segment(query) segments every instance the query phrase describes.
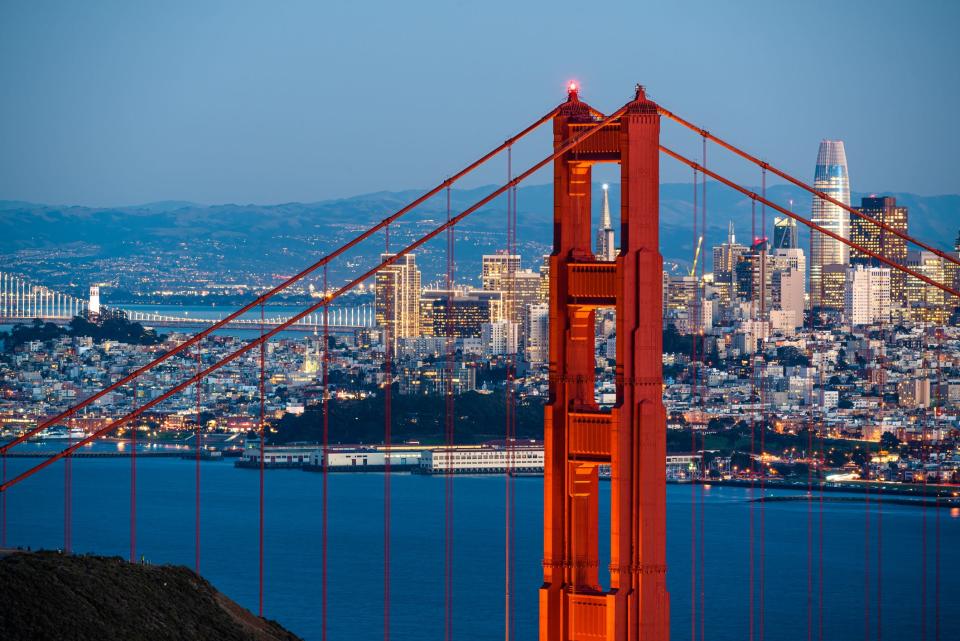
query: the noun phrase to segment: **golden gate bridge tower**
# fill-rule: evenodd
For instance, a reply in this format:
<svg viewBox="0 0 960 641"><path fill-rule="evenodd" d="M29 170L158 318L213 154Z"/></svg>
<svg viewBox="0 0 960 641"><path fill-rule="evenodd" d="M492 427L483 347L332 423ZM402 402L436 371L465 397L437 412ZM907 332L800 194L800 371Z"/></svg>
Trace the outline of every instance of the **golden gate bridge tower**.
<svg viewBox="0 0 960 641"><path fill-rule="evenodd" d="M665 413L662 397L662 258L659 252L659 109L638 85L635 99L596 133L554 160L554 246L550 261L550 400L545 411L544 582L540 592L540 641L632 640L657 641L669 639L669 597L666 587L665 530ZM591 176L594 163L617 162L621 168L621 247L614 263L596 261L591 246ZM594 401L594 321L597 308L616 308L616 404L610 413L601 412ZM579 98L576 84L570 84L567 101L553 119L555 150L605 118ZM610 542L610 586L602 590L599 580L598 468L608 464L611 474Z"/></svg>

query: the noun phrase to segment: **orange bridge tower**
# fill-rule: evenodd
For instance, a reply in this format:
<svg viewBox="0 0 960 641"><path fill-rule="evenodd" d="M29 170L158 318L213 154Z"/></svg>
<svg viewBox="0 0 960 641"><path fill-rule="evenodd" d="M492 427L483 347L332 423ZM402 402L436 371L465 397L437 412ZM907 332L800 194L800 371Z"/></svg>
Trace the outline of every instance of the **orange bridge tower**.
<svg viewBox="0 0 960 641"><path fill-rule="evenodd" d="M554 246L550 261L550 399L545 411L544 582L540 591L540 641L666 641L669 637L669 597L666 587L665 528L665 412L662 400L662 258L659 252L659 110L638 85L635 99L600 131L558 158L554 164ZM591 174L594 163L617 162L621 168L620 248L614 262L597 261L591 248ZM597 308L616 308L616 404L610 413L600 411L594 399L594 321ZM568 100L553 119L555 149L604 117L579 99L576 86L571 84ZM598 467L608 464L611 474L609 559L610 583L605 589L599 582L599 552Z"/></svg>

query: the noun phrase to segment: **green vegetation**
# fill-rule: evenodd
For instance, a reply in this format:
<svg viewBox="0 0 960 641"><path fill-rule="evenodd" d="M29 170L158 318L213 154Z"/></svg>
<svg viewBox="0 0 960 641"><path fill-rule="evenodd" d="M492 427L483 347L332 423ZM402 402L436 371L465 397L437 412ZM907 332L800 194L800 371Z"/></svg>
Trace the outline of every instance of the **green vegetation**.
<svg viewBox="0 0 960 641"><path fill-rule="evenodd" d="M716 456L732 456L732 465L742 469L750 467L750 454L760 454L762 442L764 452L779 457L804 454L810 445L810 434L805 429L795 434L777 432L767 426L765 430L760 422L752 427L744 420L731 427L725 422L714 419L705 433L697 433L696 450L702 448ZM813 434L813 451L821 453L830 467L841 467L851 461L859 466L865 464L869 453L886 448L883 444L837 439L820 439ZM669 430L667 436L667 452L674 454L682 454L691 452L691 430ZM772 467L782 476L800 475L805 477L808 469L803 464L773 463Z"/></svg>
<svg viewBox="0 0 960 641"><path fill-rule="evenodd" d="M10 351L21 345L35 341L45 342L66 336L79 337L91 337L95 342L112 341L134 344L149 345L161 343L163 339L153 330L147 330L140 323L131 322L124 318L108 318L100 322L93 322L78 316L72 319L68 327L64 328L52 323L45 323L35 318L30 325L16 324L10 332L0 332L0 341L3 341L5 351Z"/></svg>
<svg viewBox="0 0 960 641"><path fill-rule="evenodd" d="M397 442L416 440L426 444L442 443L445 439L445 399L441 396L407 396L394 393L392 399L392 441ZM475 443L504 438L506 422L504 391L489 394L472 392L456 396L454 400L454 411L456 419L455 438L456 443ZM384 400L382 395L361 400L331 401L329 409L329 439L331 443L376 444L383 442L384 426ZM287 415L275 426L277 432L268 436L268 442L279 443L298 442L318 442L322 440L323 413L321 406L311 406L301 416ZM517 403L517 437L523 439L541 439L543 434L543 402L537 399L527 399Z"/></svg>

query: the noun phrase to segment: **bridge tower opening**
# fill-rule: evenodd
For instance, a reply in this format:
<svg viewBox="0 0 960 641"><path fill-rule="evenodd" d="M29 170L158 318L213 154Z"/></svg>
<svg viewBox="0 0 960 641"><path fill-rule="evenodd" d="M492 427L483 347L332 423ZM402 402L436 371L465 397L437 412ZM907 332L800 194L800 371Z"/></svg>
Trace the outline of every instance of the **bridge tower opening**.
<svg viewBox="0 0 960 641"><path fill-rule="evenodd" d="M606 124L603 129L554 161L554 247L550 259L550 397L545 411L544 582L540 590L540 641L663 641L669 638L669 597L666 586L665 517L665 413L662 397L662 258L659 252L659 142L660 118L657 106L638 85L635 98L620 117ZM598 261L591 245L591 167L605 162L619 163L621 171L621 247L613 262ZM616 403L611 412L601 412L595 401L594 311L606 307L616 308ZM553 118L555 149L602 119L603 115L579 99L576 85L570 85L567 101ZM611 483L610 514L610 586L605 590L599 585L598 484L600 466L609 466Z"/></svg>

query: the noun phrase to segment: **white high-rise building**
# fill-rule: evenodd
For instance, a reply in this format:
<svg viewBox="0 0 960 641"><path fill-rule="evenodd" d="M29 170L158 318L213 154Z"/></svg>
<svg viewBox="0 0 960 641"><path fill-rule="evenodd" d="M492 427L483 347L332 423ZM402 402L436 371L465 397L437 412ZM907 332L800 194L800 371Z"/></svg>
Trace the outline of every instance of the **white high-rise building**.
<svg viewBox="0 0 960 641"><path fill-rule="evenodd" d="M844 302L845 320L852 325L867 325L890 321L890 268L866 267L860 265L847 269Z"/></svg>
<svg viewBox="0 0 960 641"><path fill-rule="evenodd" d="M524 320L525 324L524 331L524 345L526 360L530 363L536 365L545 365L549 359L549 305L545 303L529 305Z"/></svg>
<svg viewBox="0 0 960 641"><path fill-rule="evenodd" d="M481 330L481 340L484 355L489 356L516 354L518 343L518 324L506 321L483 324Z"/></svg>
<svg viewBox="0 0 960 641"><path fill-rule="evenodd" d="M616 259L615 244L615 235L611 220L609 200L609 185L605 183L602 186L603 193L602 202L602 212L601 223L597 231L596 246L596 257L598 261L612 262Z"/></svg>
<svg viewBox="0 0 960 641"><path fill-rule="evenodd" d="M843 142L838 140L823 140L820 144L815 172L814 187L846 205L850 205L850 185L844 146ZM821 307L822 276L826 266L839 265L846 267L849 263L849 251L847 245L822 233L812 231L812 253L810 261L810 298L812 306ZM812 205L812 222L847 240L850 236L850 216L846 210L814 195Z"/></svg>

